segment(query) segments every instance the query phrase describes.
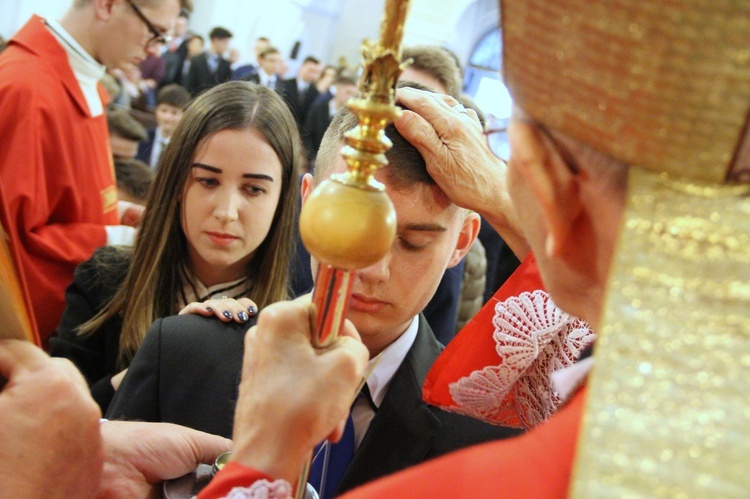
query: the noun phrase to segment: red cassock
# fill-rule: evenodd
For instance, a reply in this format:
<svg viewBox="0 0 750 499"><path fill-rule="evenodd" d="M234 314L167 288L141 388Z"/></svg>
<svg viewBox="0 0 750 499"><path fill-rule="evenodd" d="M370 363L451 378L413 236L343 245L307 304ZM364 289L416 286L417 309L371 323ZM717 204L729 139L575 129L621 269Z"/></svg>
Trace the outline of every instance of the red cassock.
<svg viewBox="0 0 750 499"><path fill-rule="evenodd" d="M0 176L2 180L2 208L12 251L23 287L29 295L33 315L43 344L56 327L64 309L64 293L77 265L89 258L96 248L106 243L105 225L118 225L117 195L109 146L109 135L105 116L91 117L84 96L68 62L67 54L39 17L34 16L12 39L0 58ZM99 84L99 94L105 104L107 99L103 87Z"/></svg>

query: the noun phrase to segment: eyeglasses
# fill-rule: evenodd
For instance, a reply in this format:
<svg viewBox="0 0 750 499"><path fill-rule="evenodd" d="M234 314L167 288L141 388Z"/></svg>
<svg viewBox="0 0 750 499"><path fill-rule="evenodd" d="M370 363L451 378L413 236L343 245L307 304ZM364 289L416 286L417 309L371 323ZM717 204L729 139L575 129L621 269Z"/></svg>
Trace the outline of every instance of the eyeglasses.
<svg viewBox="0 0 750 499"><path fill-rule="evenodd" d="M149 31L153 36L147 41L146 45L149 46L155 44L168 44L171 40L171 36L161 31L153 25L153 23L147 18L136 4L131 0L127 0L128 4L132 7L136 14L146 25Z"/></svg>

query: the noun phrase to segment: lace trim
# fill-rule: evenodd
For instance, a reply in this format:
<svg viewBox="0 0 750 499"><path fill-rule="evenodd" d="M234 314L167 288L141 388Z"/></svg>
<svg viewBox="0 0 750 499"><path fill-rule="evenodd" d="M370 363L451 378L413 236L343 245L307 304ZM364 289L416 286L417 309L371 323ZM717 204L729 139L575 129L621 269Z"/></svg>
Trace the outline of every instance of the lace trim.
<svg viewBox="0 0 750 499"><path fill-rule="evenodd" d="M526 292L497 304L493 321L494 331L493 335L499 360L498 364L477 370L449 385L449 390L457 406L454 411L500 425L530 429L547 419L563 401L551 385L551 373L574 364L580 352L594 340L595 335L586 322L560 310L545 291L537 290L531 293Z"/></svg>
<svg viewBox="0 0 750 499"><path fill-rule="evenodd" d="M249 487L234 487L224 499L287 499L292 497L292 487L286 480L276 480L272 482L264 479L255 482Z"/></svg>

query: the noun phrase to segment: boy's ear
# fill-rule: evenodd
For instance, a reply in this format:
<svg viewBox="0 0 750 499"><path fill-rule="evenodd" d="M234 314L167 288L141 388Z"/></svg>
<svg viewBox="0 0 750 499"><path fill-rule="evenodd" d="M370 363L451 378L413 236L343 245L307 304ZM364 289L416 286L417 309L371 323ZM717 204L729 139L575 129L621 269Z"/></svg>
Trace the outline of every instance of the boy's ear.
<svg viewBox="0 0 750 499"><path fill-rule="evenodd" d="M315 182L313 176L309 173L305 173L303 176L300 189L302 204L304 204L309 196L315 188Z"/></svg>
<svg viewBox="0 0 750 499"><path fill-rule="evenodd" d="M576 220L582 209L578 185L575 174L570 171L553 147L533 125L522 122L514 122L509 129L509 136L513 153L513 167L519 171L529 186L540 208L541 216L547 232L546 251L549 256L558 257L562 255L572 236Z"/></svg>
<svg viewBox="0 0 750 499"><path fill-rule="evenodd" d="M451 268L458 264L461 260L468 252L474 242L477 238L481 224L481 219L479 215L473 212L471 212L465 217L457 242L447 266L447 268Z"/></svg>
<svg viewBox="0 0 750 499"><path fill-rule="evenodd" d="M111 15L114 2L114 0L93 0L96 18L102 20L108 20Z"/></svg>

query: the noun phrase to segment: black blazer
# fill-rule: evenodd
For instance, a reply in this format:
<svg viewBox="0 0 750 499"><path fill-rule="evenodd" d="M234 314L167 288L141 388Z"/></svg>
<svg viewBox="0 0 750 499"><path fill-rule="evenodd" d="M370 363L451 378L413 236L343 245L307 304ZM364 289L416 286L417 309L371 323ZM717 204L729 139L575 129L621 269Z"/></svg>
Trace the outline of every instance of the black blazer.
<svg viewBox="0 0 750 499"><path fill-rule="evenodd" d="M147 139L139 143L138 150L137 149L136 159L140 160L151 167L150 161L156 132L156 128L152 128L147 131Z"/></svg>
<svg viewBox="0 0 750 499"><path fill-rule="evenodd" d="M232 434L234 413L238 392L244 348L244 334L255 322L255 316L247 324L224 323L215 318L209 318L195 315L165 317L154 322L134 358L106 414L108 418L174 423L230 438Z"/></svg>
<svg viewBox="0 0 750 499"><path fill-rule="evenodd" d="M309 159L315 159L323 137L332 120L329 107L332 96L324 100L315 102L307 113L304 127L307 133L303 138Z"/></svg>
<svg viewBox="0 0 750 499"><path fill-rule="evenodd" d="M84 337L77 334L77 328L95 316L113 297L124 281L130 266L132 253L126 250L110 246L105 246L96 250L91 258L76 268L73 281L66 290L66 306L60 323L50 341L50 355L70 359L82 373L88 382L93 397L104 413L115 393L111 383L111 377L122 369L116 364L119 356L119 343L122 327L122 319L118 316L109 320L98 330L92 334Z"/></svg>
<svg viewBox="0 0 750 499"><path fill-rule="evenodd" d="M281 94L292 112L303 137L305 132L304 126L307 115L319 93L314 84L310 84L305 91L303 95L300 96L296 78L291 78L277 82L276 90Z"/></svg>
<svg viewBox="0 0 750 499"><path fill-rule="evenodd" d="M190 66L184 86L191 94L194 97L204 91L229 80L231 76L231 67L229 62L223 58L219 57L217 69L215 73L210 72L208 64L208 54L204 53L190 58Z"/></svg>
<svg viewBox="0 0 750 499"><path fill-rule="evenodd" d="M171 422L231 438L243 354L243 338L250 324L223 323L213 318L189 315L164 318L155 322L135 357L107 413L108 418ZM419 329L415 342L391 381L390 387L364 439L339 485L338 493L445 453L473 444L518 434L518 430L492 426L467 417L449 413L428 405L422 400L421 391L425 376L442 348L435 339L424 318L420 317Z"/></svg>

